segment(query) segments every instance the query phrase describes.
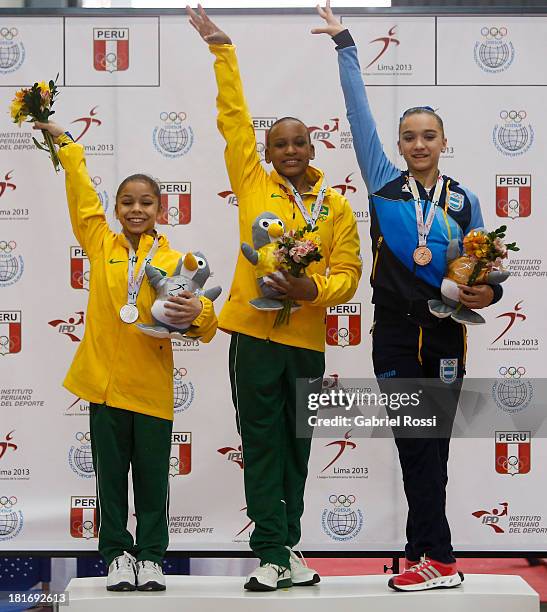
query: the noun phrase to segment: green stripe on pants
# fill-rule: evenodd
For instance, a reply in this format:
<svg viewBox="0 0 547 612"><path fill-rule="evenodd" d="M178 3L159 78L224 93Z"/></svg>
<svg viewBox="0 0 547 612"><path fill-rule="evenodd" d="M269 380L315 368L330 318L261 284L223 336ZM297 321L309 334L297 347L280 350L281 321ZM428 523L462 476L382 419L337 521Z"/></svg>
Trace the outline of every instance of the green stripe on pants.
<svg viewBox="0 0 547 612"><path fill-rule="evenodd" d="M99 526L99 551L108 565L116 557L127 551L140 560L149 560L161 563L169 541L168 522L169 462L171 447L172 421L98 404L90 403L90 426L93 461L97 482L97 518ZM128 473L131 465L134 500L137 520L136 543L127 529L128 509Z"/></svg>
<svg viewBox="0 0 547 612"><path fill-rule="evenodd" d="M297 419L300 433L308 416L305 401L297 401L297 378L308 378L311 383L302 391L299 386L299 393L320 392L325 365L324 353L280 344L234 332L230 346L229 361L233 400L237 410L238 428L241 434L244 466L244 479L248 517L256 523L250 541L251 548L263 564L268 562L289 567L289 554L286 546L292 547L298 543L301 534L300 521L304 508L303 500L312 433L309 427L307 437L296 437Z"/></svg>

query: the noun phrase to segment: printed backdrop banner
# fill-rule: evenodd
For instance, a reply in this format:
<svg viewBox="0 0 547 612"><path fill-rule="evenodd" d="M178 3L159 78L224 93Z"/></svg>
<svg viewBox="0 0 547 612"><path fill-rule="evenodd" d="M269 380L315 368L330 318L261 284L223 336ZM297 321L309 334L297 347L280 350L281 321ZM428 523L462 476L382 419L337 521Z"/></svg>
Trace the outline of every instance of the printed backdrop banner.
<svg viewBox="0 0 547 612"><path fill-rule="evenodd" d="M163 212L159 225L176 249L205 251L223 292L216 304L217 312L227 297L238 249L237 201L230 189L223 158L223 143L216 129L213 57L183 16L94 16L90 10L79 16L20 17L3 14L0 32L0 87L3 110L0 114L0 549L88 551L97 547L96 501L86 402L64 390L61 383L84 332L89 285L89 260L72 234L67 213L62 173L56 177L45 154L33 148L31 127L11 125L6 111L16 88L59 75L60 94L55 117L85 146L89 173L112 227L120 230L112 215L117 184L127 175L144 171L160 181ZM487 228L507 224L509 237L523 247L510 261L511 277L502 301L486 311L487 324L469 329L467 375L511 381L542 376L547 355L544 303L547 254L545 243L547 176L544 170L547 77L543 63L547 16L404 16L384 14L344 18L355 38L381 140L390 159L403 165L396 146L399 117L408 106L431 105L443 116L448 143L441 160L442 171L469 186L479 196ZM319 19L311 15L247 16L240 14L217 18L237 46L247 99L252 113L259 152L263 155L266 130L279 116L298 116L307 123L316 151L316 164L325 170L329 183L350 199L362 238L363 278L354 299L327 312L327 386L343 378L372 378L370 329L374 318L368 277L372 268L367 193L357 165L339 83L336 51L328 37L308 35ZM247 550L252 525L247 517L242 477L243 459L230 392L227 366L228 336L220 331L210 346L193 341L173 341L175 417L171 458L171 550L210 551ZM547 526L547 498L543 493L547 451L546 441L519 431L497 432L493 426L490 438L453 440L447 502L455 546L458 550L543 551ZM362 437L350 427L340 435L314 439L306 496L302 549L324 551L398 551L403 546L406 507L393 440ZM521 411L533 401L531 385L520 382L518 403L497 392L500 410Z"/></svg>

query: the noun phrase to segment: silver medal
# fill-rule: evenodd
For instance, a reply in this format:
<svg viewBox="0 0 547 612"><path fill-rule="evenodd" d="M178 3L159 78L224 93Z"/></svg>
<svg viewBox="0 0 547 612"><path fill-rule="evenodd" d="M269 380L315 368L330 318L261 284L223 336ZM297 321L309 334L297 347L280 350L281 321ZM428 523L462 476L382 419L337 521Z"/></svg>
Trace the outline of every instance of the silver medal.
<svg viewBox="0 0 547 612"><path fill-rule="evenodd" d="M125 323L131 324L137 321L139 314L137 306L133 304L126 304L120 308L120 315L121 320Z"/></svg>

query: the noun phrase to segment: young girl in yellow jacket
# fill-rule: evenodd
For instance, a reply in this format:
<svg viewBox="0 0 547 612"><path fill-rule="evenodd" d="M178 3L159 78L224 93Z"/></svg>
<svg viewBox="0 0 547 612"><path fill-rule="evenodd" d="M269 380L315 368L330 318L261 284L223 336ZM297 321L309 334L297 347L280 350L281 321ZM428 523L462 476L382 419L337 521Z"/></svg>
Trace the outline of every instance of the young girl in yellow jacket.
<svg viewBox="0 0 547 612"><path fill-rule="evenodd" d="M154 180L143 174L132 175L121 182L116 195L115 213L123 229L119 235L110 229L86 168L84 148L57 124L36 122L35 128L47 130L60 146L59 157L66 173L66 190L71 222L75 236L89 258L91 274L85 333L63 384L68 390L90 403L90 430L97 489L97 515L99 550L108 565L107 589L115 591L136 590L165 590L165 584L161 564L168 542L168 476L174 406L173 389L173 357L170 339L156 339L142 333L133 322L152 323L151 310L155 295L144 274L144 266L148 263L171 276L182 254L171 248L166 237L155 232L155 224L161 212L159 187ZM165 307L172 324L180 327L192 325L188 334L209 342L215 334L217 323L212 302L185 291L170 298ZM133 491L137 524L135 541L127 529L128 507L128 470L132 469Z"/></svg>
<svg viewBox="0 0 547 612"><path fill-rule="evenodd" d="M354 216L348 201L327 185L322 171L309 165L315 154L307 128L300 120L286 117L277 121L267 135L265 158L275 168L270 174L263 168L257 152L252 120L246 105L234 47L229 37L210 21L201 7L197 13L187 7L191 22L215 56L215 72L218 88L218 126L226 142L225 159L232 189L238 201L240 241L251 245L261 229L274 236L271 225L284 226L285 231L300 229L308 223L317 227L323 260L310 264L304 276L297 278L289 274L269 279L270 285L283 297L298 301L302 308L292 313L288 324L275 326L276 313L255 308L250 302L260 303L256 272L253 265L240 253L230 293L219 318L219 326L232 334L229 358L231 386L242 442L247 513L255 526L249 542L261 565L247 578L245 589L266 591L293 585L306 586L320 582L319 574L303 564L293 549L300 539L304 492L312 433L307 423L307 409L303 400L309 392L320 392L324 366L326 308L349 301L355 293L361 272L358 235ZM297 378L306 383L298 387Z"/></svg>

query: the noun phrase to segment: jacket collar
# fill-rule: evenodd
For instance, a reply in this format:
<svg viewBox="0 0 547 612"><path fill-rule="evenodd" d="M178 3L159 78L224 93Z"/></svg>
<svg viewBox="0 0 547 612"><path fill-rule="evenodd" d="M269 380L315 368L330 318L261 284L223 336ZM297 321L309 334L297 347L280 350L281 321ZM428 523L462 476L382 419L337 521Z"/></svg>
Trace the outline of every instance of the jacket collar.
<svg viewBox="0 0 547 612"><path fill-rule="evenodd" d="M306 177L313 187L310 191L306 192L308 194L312 194L316 195L318 193L324 178L324 173L319 169L315 167L310 165L307 169L306 173ZM288 181L285 177L281 175L274 169L270 174L271 179L278 184L285 186Z"/></svg>
<svg viewBox="0 0 547 612"><path fill-rule="evenodd" d="M141 237L138 248L138 251L143 251L148 252L151 248L154 241L154 235L143 234ZM155 231L155 233L158 237L159 249L170 248L169 242L166 236ZM117 235L119 241L121 245L129 251L130 247L130 244L123 232Z"/></svg>

